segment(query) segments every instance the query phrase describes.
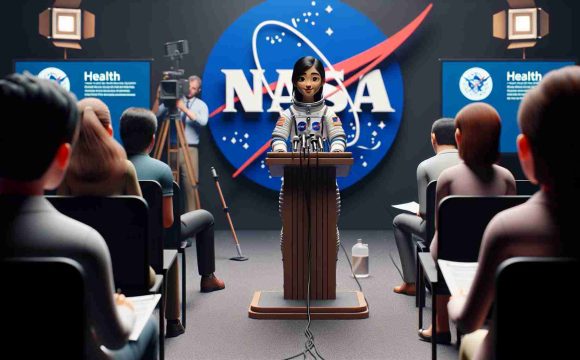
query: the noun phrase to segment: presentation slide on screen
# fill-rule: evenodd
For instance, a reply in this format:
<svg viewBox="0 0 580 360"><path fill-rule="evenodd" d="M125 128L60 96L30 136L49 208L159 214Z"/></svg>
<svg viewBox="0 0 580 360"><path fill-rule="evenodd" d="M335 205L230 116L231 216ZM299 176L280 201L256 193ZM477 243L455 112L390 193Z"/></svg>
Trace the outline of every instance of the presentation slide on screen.
<svg viewBox="0 0 580 360"><path fill-rule="evenodd" d="M94 97L102 100L109 106L115 138L120 142L119 125L119 119L123 111L129 107L138 107L151 108L150 89L151 66L150 61L144 60L135 61L131 60L126 61L78 60L62 61L32 60L16 60L14 71L20 73L27 71L36 76L54 81L64 88L74 93L79 100L86 97Z"/></svg>
<svg viewBox="0 0 580 360"><path fill-rule="evenodd" d="M516 153L516 138L519 133L517 122L517 113L520 102L528 90L536 86L539 82L549 71L569 65L574 65L575 61L554 61L550 60L534 61L523 60L517 61L483 60L441 60L442 70L442 117L455 117L456 113L464 106L473 102L484 102L493 106L498 112L502 120L502 126L500 144L500 151L506 153Z"/></svg>

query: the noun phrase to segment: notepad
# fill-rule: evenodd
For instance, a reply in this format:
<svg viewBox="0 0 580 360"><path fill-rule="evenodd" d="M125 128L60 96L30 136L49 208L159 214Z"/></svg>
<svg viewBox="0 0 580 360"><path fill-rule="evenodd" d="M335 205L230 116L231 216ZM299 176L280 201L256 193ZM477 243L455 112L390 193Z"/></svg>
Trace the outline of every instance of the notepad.
<svg viewBox="0 0 580 360"><path fill-rule="evenodd" d="M467 296L474 279L478 264L477 262L458 262L443 260L438 260L438 264L442 274L450 291L452 296L461 295Z"/></svg>
<svg viewBox="0 0 580 360"><path fill-rule="evenodd" d="M413 202L407 202L409 203L391 205L392 207L409 212L415 214L417 214L419 211L419 205L417 202L411 201Z"/></svg>
<svg viewBox="0 0 580 360"><path fill-rule="evenodd" d="M148 320L149 319L161 297L161 294L154 294L150 295L138 296L131 297L127 297L132 303L134 307L136 317L136 321L132 332L129 338L130 341L137 341Z"/></svg>

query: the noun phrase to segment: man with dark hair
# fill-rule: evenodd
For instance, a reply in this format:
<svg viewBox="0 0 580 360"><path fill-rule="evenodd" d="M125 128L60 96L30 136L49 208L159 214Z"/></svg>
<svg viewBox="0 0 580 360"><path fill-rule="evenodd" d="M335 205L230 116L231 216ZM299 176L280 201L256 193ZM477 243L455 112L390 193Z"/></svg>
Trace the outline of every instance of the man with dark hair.
<svg viewBox="0 0 580 360"><path fill-rule="evenodd" d="M0 136L0 187L0 229L11 229L0 233L0 259L4 260L16 257L63 257L73 259L81 265L85 278L88 320L85 336L87 340L86 358L101 358L105 353L113 359L153 359L157 357L157 326L151 318L136 342L127 342L135 321L135 313L129 301L122 294L115 294L110 254L104 240L95 230L60 213L43 197L44 190L55 189L63 179L69 163L72 145L77 134L78 116L75 97L48 81L35 78L29 75L12 74L0 81L0 106L8 112L3 115L11 121L5 121ZM22 136L26 137L27 151L21 152L18 157L10 155L22 145ZM11 311L26 311L26 309L14 309Z"/></svg>
<svg viewBox="0 0 580 360"><path fill-rule="evenodd" d="M433 123L430 137L432 146L436 155L421 162L417 168L417 179L419 206L419 213L415 215L404 213L397 215L393 221L393 229L402 267L404 284L394 287L394 292L409 295L415 295L416 263L412 235L425 239L426 233L426 189L429 182L436 180L443 170L460 162L454 136L455 132L454 118L440 118Z"/></svg>
<svg viewBox="0 0 580 360"><path fill-rule="evenodd" d="M157 126L157 119L150 110L138 108L129 108L122 113L120 124L120 134L129 159L134 165L139 180L155 180L161 185L163 198L162 205L163 226L167 228L171 227L174 221L173 208L173 177L170 168L164 163L156 159L151 158L148 154L153 146L154 142L154 136ZM180 320L179 272L178 263L174 262L168 271L167 296L165 314L167 321L165 336L169 338L178 336L186 332Z"/></svg>
<svg viewBox="0 0 580 360"><path fill-rule="evenodd" d="M120 122L121 136L130 161L134 163L139 180L154 180L159 182L162 186L164 198L163 204L164 224L166 228L173 224L173 179L171 170L167 164L152 158L148 155L154 147L155 141L155 133L157 125L157 120L153 112L146 109L136 108L129 108L122 114ZM214 234L213 230L214 222L212 214L205 210L194 210L181 215L181 235L184 240L196 235L196 242L198 266L199 273L202 277L200 287L202 292L209 292L226 288L224 282L215 276Z"/></svg>

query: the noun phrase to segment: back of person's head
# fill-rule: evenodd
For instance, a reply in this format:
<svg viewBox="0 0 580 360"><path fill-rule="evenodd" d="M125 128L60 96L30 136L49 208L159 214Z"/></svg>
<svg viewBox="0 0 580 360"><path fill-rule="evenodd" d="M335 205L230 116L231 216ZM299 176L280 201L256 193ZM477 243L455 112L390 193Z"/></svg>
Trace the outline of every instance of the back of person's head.
<svg viewBox="0 0 580 360"><path fill-rule="evenodd" d="M468 166L481 167L488 167L495 163L499 158L499 142L501 127L501 123L499 114L491 105L479 102L469 104L462 108L457 114L455 120L455 126L461 135L461 141L458 145L459 149L459 155Z"/></svg>
<svg viewBox="0 0 580 360"><path fill-rule="evenodd" d="M68 143L72 144L78 122L78 115L75 97L52 82L34 77L29 74L12 74L0 80L0 107L3 112L3 123L0 138L0 177L19 181L30 181L39 179L46 171L51 164L59 147L63 144Z"/></svg>
<svg viewBox="0 0 580 360"><path fill-rule="evenodd" d="M82 182L93 182L102 181L106 179L113 179L124 174L126 167L125 163L126 155L121 145L108 134L92 108L87 106L81 113L80 129L78 139L72 153L70 164L67 177Z"/></svg>
<svg viewBox="0 0 580 360"><path fill-rule="evenodd" d="M518 115L518 121L521 131L529 140L534 160L535 176L539 183L557 188L552 190L561 190L557 187L565 186L567 191L580 188L580 168L573 163L563 161L563 158L569 156L574 157L580 155L580 143L577 138L580 133L580 125L576 119L576 114L580 106L580 66L571 66L548 73L538 86L528 92L522 101Z"/></svg>
<svg viewBox="0 0 580 360"><path fill-rule="evenodd" d="M120 123L120 133L125 149L128 154L137 154L145 152L150 145L157 128L157 119L154 113L147 109L131 107L125 110L121 116Z"/></svg>
<svg viewBox="0 0 580 360"><path fill-rule="evenodd" d="M431 131L434 135L438 145L451 145L456 147L455 134L455 119L451 118L440 118L433 123Z"/></svg>
<svg viewBox="0 0 580 360"><path fill-rule="evenodd" d="M564 255L580 257L580 245L577 238L577 228L578 216L574 210L580 201L580 167L573 161L565 161L565 157L573 159L580 155L580 142L578 138L580 131L580 124L577 120L577 114L580 103L580 66L570 66L548 73L541 81L538 86L530 90L525 96L520 105L518 116L518 121L522 135L526 138L532 155L533 165L532 175L555 201L552 204L556 210L556 218L558 222Z"/></svg>
<svg viewBox="0 0 580 360"><path fill-rule="evenodd" d="M82 112L85 108L90 107L96 115L98 119L101 123L106 129L112 129L111 115L108 106L101 100L97 98L85 98L81 100L77 104L79 111Z"/></svg>

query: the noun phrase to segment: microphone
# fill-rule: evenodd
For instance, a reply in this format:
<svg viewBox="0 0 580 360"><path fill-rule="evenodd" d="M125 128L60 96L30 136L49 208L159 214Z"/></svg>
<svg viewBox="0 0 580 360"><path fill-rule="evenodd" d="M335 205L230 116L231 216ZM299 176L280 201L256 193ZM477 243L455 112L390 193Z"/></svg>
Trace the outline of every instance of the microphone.
<svg viewBox="0 0 580 360"><path fill-rule="evenodd" d="M216 181L218 180L218 176L216 171L214 167L211 167L211 173L213 177Z"/></svg>
<svg viewBox="0 0 580 360"><path fill-rule="evenodd" d="M305 133L303 133L301 139L301 150L305 150L309 147L308 146Z"/></svg>
<svg viewBox="0 0 580 360"><path fill-rule="evenodd" d="M324 151L323 138L320 136L318 136L317 139L318 139L319 151Z"/></svg>
<svg viewBox="0 0 580 360"><path fill-rule="evenodd" d="M312 151L316 152L319 151L318 146L317 135L315 134L310 134L309 136L310 144Z"/></svg>
<svg viewBox="0 0 580 360"><path fill-rule="evenodd" d="M293 152L297 152L299 147L300 139L300 137L296 135L294 135L292 141L292 148Z"/></svg>

